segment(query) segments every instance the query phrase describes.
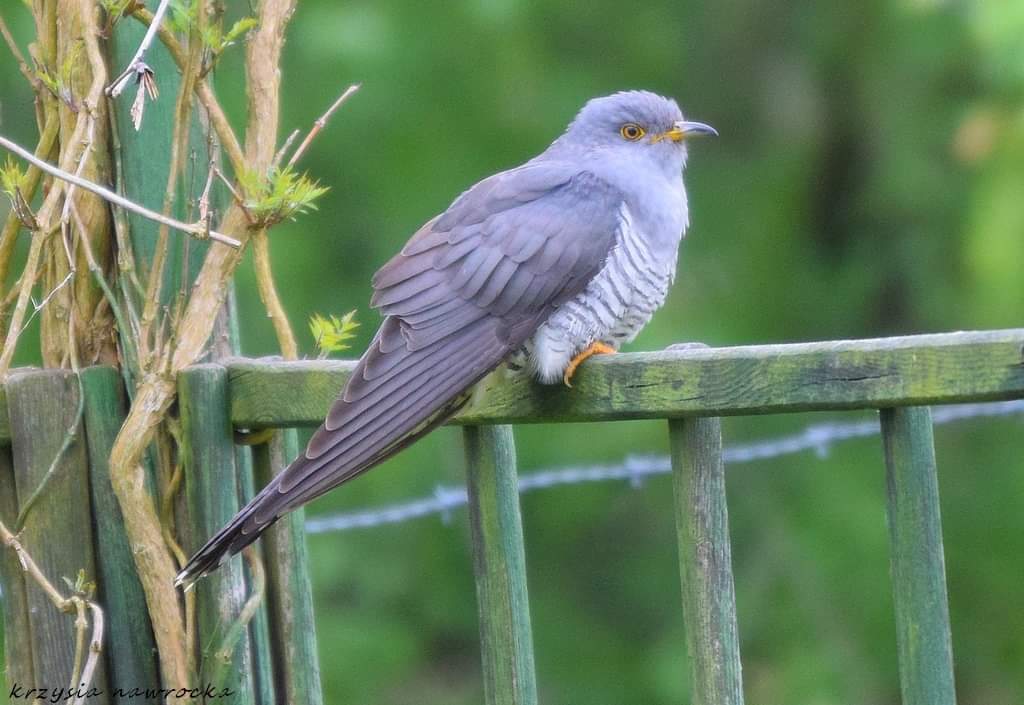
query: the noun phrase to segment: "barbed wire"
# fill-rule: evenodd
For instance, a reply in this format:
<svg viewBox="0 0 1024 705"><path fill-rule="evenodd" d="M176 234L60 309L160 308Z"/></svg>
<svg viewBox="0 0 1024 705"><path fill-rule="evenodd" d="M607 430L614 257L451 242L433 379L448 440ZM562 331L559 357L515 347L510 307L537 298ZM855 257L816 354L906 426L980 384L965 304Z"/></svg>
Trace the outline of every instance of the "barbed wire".
<svg viewBox="0 0 1024 705"><path fill-rule="evenodd" d="M800 432L769 439L727 446L723 450L723 460L728 465L747 463L810 451L816 452L819 457L826 457L837 442L880 435L880 428L877 419L847 422L828 422L809 425ZM305 527L308 533L313 534L351 530L404 522L438 514L447 522L454 510L466 505L468 500L465 486L438 485L431 495L378 508L352 511L307 519ZM639 486L650 476L665 474L671 472L671 459L664 455L627 455L621 463L558 467L519 475L519 493L558 486L611 481L627 481L634 486ZM980 403L935 407L931 410L933 424L940 425L973 418L1006 416L1024 413L1024 399L1004 402Z"/></svg>

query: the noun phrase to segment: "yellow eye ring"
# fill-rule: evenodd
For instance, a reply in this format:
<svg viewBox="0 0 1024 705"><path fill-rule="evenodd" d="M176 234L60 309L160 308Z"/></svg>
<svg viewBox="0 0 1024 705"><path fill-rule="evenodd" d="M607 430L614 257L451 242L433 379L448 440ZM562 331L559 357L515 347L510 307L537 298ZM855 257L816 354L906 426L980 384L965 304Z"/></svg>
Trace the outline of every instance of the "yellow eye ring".
<svg viewBox="0 0 1024 705"><path fill-rule="evenodd" d="M620 129L620 133L623 138L630 141L636 141L642 138L646 133L644 129L641 126L634 123L625 123Z"/></svg>

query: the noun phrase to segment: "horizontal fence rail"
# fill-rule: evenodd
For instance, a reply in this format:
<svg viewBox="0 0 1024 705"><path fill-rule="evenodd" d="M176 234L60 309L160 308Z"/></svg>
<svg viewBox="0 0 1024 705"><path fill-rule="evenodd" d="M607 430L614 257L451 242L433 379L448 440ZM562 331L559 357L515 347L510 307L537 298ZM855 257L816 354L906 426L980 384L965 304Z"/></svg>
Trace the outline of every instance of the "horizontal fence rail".
<svg viewBox="0 0 1024 705"><path fill-rule="evenodd" d="M510 377L501 371L484 381L472 400L452 421L461 425L671 418L675 417L737 415L918 405L1012 399L1024 396L1024 328L986 332L964 332L894 338L620 354L594 357L578 370L570 390L561 385L541 386L524 377ZM228 360L232 423L241 428L319 425L355 365L345 361L284 361Z"/></svg>

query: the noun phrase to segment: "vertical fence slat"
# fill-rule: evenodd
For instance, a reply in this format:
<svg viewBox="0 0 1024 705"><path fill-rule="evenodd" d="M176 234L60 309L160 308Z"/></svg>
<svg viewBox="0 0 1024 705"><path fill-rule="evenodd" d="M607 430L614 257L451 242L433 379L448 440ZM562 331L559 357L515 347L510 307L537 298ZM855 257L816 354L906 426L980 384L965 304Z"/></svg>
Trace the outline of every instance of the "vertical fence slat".
<svg viewBox="0 0 1024 705"><path fill-rule="evenodd" d="M271 637L275 667L275 686L278 702L284 705L323 705L323 696L321 686L311 588L304 528L304 510L300 508L283 517L263 535L263 553L266 565ZM293 429L284 429L275 433L271 442L253 447L254 476L257 484L263 487L299 453L297 432Z"/></svg>
<svg viewBox="0 0 1024 705"><path fill-rule="evenodd" d="M144 594L136 572L119 505L110 482L109 457L114 441L126 414L126 409L121 377L116 369L111 367L94 367L82 371L81 378L85 394L84 421L88 447L90 484L94 524L96 529L96 553L100 601L105 610L106 629L105 650L111 686L127 692L135 688L160 688L160 680L157 667L155 645Z"/></svg>
<svg viewBox="0 0 1024 705"><path fill-rule="evenodd" d="M485 695L487 705L536 705L537 696L526 578L525 561L516 469L516 457L512 428L508 426L471 426L464 429L470 521L472 530L474 567L479 612Z"/></svg>
<svg viewBox="0 0 1024 705"><path fill-rule="evenodd" d="M926 407L882 409L881 424L887 472L888 518L891 543L891 565L896 619L900 677L903 705L954 705L956 701L953 671L951 637L946 587L937 477L930 408Z"/></svg>
<svg viewBox="0 0 1024 705"><path fill-rule="evenodd" d="M96 580L89 496L89 479L85 446L79 434L67 448L45 488L28 513L21 535L22 544L54 586L63 593L69 592L63 578L75 581L81 569L89 581ZM61 370L29 372L12 376L7 383L16 489L20 509L37 489L58 455L77 416L79 395L78 381L72 372ZM65 687L70 681L74 664L75 642L74 616L60 612L34 583L25 582L31 629L31 643L36 681L46 687ZM92 685L104 693L89 700L94 703L109 703L105 669L101 663Z"/></svg>
<svg viewBox="0 0 1024 705"><path fill-rule="evenodd" d="M683 609L692 677L692 704L697 705L743 705L742 681L728 522L720 418L696 418L668 421L673 471Z"/></svg>
<svg viewBox="0 0 1024 705"><path fill-rule="evenodd" d="M180 374L178 384L185 473L185 516L179 518L178 527L184 539L183 547L191 555L237 512L239 495L232 428L229 421L226 369L218 365L195 365ZM230 654L222 651L248 596L240 558L234 557L212 574L196 583L197 613L200 669L203 681L211 680L217 688L229 688L236 693L231 702L243 705L255 703L248 630L236 635Z"/></svg>
<svg viewBox="0 0 1024 705"><path fill-rule="evenodd" d="M29 616L25 580L18 560L14 552L0 545L0 580L4 593L2 603L4 614L6 681L8 689L17 684L30 687L35 683L32 656ZM0 447L0 517L6 526L13 530L17 514L17 503L13 463L9 446Z"/></svg>
<svg viewBox="0 0 1024 705"><path fill-rule="evenodd" d="M249 624L250 648L253 658L253 676L256 705L278 705L278 700L275 693L274 674L268 607L267 602L270 596L267 578L267 563L263 549L263 542L257 541L252 550L256 551L260 565L263 569L264 591L265 596ZM235 445L235 454L240 493L239 498L239 506L244 506L255 494L254 468L251 448L247 446ZM255 589L255 576L248 562L243 562L245 579L250 593Z"/></svg>

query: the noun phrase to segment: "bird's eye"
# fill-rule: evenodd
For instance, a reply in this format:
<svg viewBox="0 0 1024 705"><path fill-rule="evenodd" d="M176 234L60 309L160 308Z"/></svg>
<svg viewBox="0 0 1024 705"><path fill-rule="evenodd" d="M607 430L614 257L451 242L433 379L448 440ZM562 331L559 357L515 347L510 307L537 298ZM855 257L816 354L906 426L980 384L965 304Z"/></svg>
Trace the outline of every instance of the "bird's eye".
<svg viewBox="0 0 1024 705"><path fill-rule="evenodd" d="M634 123L625 123L620 129L620 133L623 138L630 141L635 141L640 139L645 135L645 131L641 126Z"/></svg>

